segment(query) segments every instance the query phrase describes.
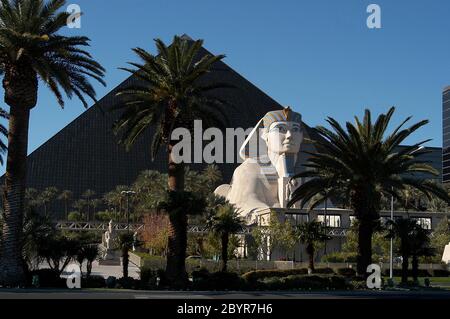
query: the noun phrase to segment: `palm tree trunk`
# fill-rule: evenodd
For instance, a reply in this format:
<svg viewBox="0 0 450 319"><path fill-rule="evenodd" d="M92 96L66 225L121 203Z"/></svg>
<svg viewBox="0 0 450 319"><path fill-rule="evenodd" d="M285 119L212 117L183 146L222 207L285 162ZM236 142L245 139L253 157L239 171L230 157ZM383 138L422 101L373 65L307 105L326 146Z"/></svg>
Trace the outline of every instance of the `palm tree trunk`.
<svg viewBox="0 0 450 319"><path fill-rule="evenodd" d="M27 152L29 121L30 111L28 107L23 107L11 106L10 111L8 142L8 148L6 175L5 190L3 195L5 204L4 221L2 231L0 258L0 283L9 286L15 286L24 283L25 278L22 257L22 237L23 217L24 199L26 183Z"/></svg>
<svg viewBox="0 0 450 319"><path fill-rule="evenodd" d="M418 284L418 272L419 262L418 257L417 255L413 255L412 258L412 272L413 280L415 284Z"/></svg>
<svg viewBox="0 0 450 319"><path fill-rule="evenodd" d="M224 272L228 271L227 270L228 256L228 252L229 234L226 232L224 232L221 236L221 247L222 253L221 251L222 263L222 267L221 271Z"/></svg>
<svg viewBox="0 0 450 319"><path fill-rule="evenodd" d="M408 278L408 272L409 260L409 256L405 255L403 255L402 258L402 276L401 283L403 284L407 284Z"/></svg>
<svg viewBox="0 0 450 319"><path fill-rule="evenodd" d="M87 274L85 275L89 278L91 274L92 270L92 261L87 261L87 265L86 268Z"/></svg>
<svg viewBox="0 0 450 319"><path fill-rule="evenodd" d="M308 243L310 244L307 244L306 250L308 254L309 260L309 268L312 274L313 271L314 273L315 268L314 263L314 245L312 243Z"/></svg>
<svg viewBox="0 0 450 319"><path fill-rule="evenodd" d="M123 278L127 278L128 276L128 271L129 259L128 250L127 248L123 248L122 251L122 260L123 274Z"/></svg>
<svg viewBox="0 0 450 319"><path fill-rule="evenodd" d="M187 282L187 277L185 265L187 242L187 215L183 212L179 213L169 212L168 245L166 270L167 276L173 287L185 288ZM168 152L169 161L168 174L168 185L169 191L178 192L184 191L184 165L181 163L175 163L172 156L172 152L173 145L169 145Z"/></svg>
<svg viewBox="0 0 450 319"><path fill-rule="evenodd" d="M358 275L366 277L367 275L367 268L372 262L372 244L373 226L370 220L361 219L359 222L358 241L357 269Z"/></svg>

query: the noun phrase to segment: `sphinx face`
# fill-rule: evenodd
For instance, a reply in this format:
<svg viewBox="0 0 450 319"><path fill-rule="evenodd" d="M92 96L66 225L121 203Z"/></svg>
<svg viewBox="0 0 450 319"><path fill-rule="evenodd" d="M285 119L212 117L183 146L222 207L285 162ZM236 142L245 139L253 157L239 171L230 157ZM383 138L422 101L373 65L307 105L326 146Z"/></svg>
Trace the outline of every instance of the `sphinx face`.
<svg viewBox="0 0 450 319"><path fill-rule="evenodd" d="M267 134L265 140L266 138L267 147L269 152L281 155L282 154L296 154L300 151L300 146L303 140L303 135L300 124L296 122L273 122L270 126Z"/></svg>

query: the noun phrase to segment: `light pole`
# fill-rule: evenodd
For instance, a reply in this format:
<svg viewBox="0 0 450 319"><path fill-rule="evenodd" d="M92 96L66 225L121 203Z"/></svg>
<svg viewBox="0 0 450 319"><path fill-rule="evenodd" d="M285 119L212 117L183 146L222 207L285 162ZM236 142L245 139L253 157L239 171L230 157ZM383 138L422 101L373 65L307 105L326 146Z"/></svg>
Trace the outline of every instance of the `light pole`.
<svg viewBox="0 0 450 319"><path fill-rule="evenodd" d="M328 194L328 190L325 190L325 198L324 215L324 219L325 229L327 230L328 225L327 224L327 211L328 207L327 206ZM325 241L324 244L324 255L328 254L327 253L327 241Z"/></svg>
<svg viewBox="0 0 450 319"><path fill-rule="evenodd" d="M394 278L393 277L393 238L391 233L390 244L390 279ZM391 197L391 221L395 220L394 219L394 211L393 213L394 207L394 199L392 194ZM393 192L393 188L392 186L392 190ZM392 224L391 227L392 229Z"/></svg>
<svg viewBox="0 0 450 319"><path fill-rule="evenodd" d="M136 192L131 190L126 190L128 191L122 191L121 194L123 194L127 195L127 230L129 231L130 218L129 205L129 199L130 195L136 194Z"/></svg>

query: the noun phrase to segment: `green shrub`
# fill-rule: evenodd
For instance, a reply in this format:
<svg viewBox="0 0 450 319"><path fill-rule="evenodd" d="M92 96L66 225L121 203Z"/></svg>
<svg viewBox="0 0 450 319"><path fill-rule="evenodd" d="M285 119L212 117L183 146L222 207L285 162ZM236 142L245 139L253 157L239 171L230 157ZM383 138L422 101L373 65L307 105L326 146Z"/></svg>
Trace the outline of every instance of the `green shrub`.
<svg viewBox="0 0 450 319"><path fill-rule="evenodd" d="M117 280L116 285L115 287L121 289L138 289L140 286L140 281L135 279L131 277L122 277Z"/></svg>
<svg viewBox="0 0 450 319"><path fill-rule="evenodd" d="M38 276L39 287L44 288L67 288L66 279L60 277L60 273L56 270L50 269L41 269L35 270L30 272L28 276L28 286L32 286L33 277Z"/></svg>
<svg viewBox="0 0 450 319"><path fill-rule="evenodd" d="M334 274L334 270L331 268L327 267L325 268L317 268L312 272L315 274Z"/></svg>
<svg viewBox="0 0 450 319"><path fill-rule="evenodd" d="M205 268L202 268L198 270L192 272L192 276L193 282L200 280L206 280L210 276L210 272Z"/></svg>
<svg viewBox="0 0 450 319"><path fill-rule="evenodd" d="M352 280L351 284L353 288L354 289L359 290L363 290L368 289L367 284L367 283L364 279L360 278L358 280L354 279L355 280Z"/></svg>
<svg viewBox="0 0 450 319"><path fill-rule="evenodd" d="M114 213L113 213L109 211L100 211L95 214L95 219L99 221L104 221L109 222L109 221L114 219L115 218Z"/></svg>
<svg viewBox="0 0 450 319"><path fill-rule="evenodd" d="M106 280L106 284L107 288L115 288L117 283L117 278L113 276L109 276Z"/></svg>
<svg viewBox="0 0 450 319"><path fill-rule="evenodd" d="M419 269L418 272L418 277L431 277L431 276L430 272L426 269ZM402 270L400 269L393 269L393 276L396 277L401 277L402 275ZM390 270L389 269L385 269L383 273L385 276L389 276L390 272ZM408 269L408 277L412 277L412 270L410 269Z"/></svg>
<svg viewBox="0 0 450 319"><path fill-rule="evenodd" d="M157 285L157 271L150 268L145 267L141 267L139 272L140 278L140 287L143 289L156 289Z"/></svg>
<svg viewBox="0 0 450 319"><path fill-rule="evenodd" d="M337 274L346 277L352 277L356 276L356 271L354 269L350 268L338 268L336 271Z"/></svg>
<svg viewBox="0 0 450 319"><path fill-rule="evenodd" d="M271 277L286 277L290 275L303 275L308 273L308 270L305 268L298 268L298 269L276 270L257 270L248 272L242 275L242 278L249 283L256 283L256 281L266 278Z"/></svg>
<svg viewBox="0 0 450 319"><path fill-rule="evenodd" d="M445 269L434 269L432 272L433 277L449 277L450 275L450 271Z"/></svg>
<svg viewBox="0 0 450 319"><path fill-rule="evenodd" d="M267 290L338 290L346 290L352 288L347 282L344 277L333 275L291 275L286 277L276 277L266 278L259 283L262 284L258 287Z"/></svg>
<svg viewBox="0 0 450 319"><path fill-rule="evenodd" d="M169 281L165 270L163 269L159 269L155 272L157 273L157 278L159 278L159 282L158 287L168 287L169 285Z"/></svg>
<svg viewBox="0 0 450 319"><path fill-rule="evenodd" d="M230 272L219 272L211 273L203 272L201 277L196 277L196 280L193 281L192 288L195 290L215 290L219 291L228 290L239 290L243 288L244 282L238 274Z"/></svg>
<svg viewBox="0 0 450 319"><path fill-rule="evenodd" d="M335 252L326 255L321 258L322 263L323 262L334 263L346 263L344 262L355 263L357 260L357 254L355 253L341 252Z"/></svg>
<svg viewBox="0 0 450 319"><path fill-rule="evenodd" d="M82 217L80 213L76 211L73 211L68 214L68 220L71 221L82 221Z"/></svg>
<svg viewBox="0 0 450 319"><path fill-rule="evenodd" d="M81 280L81 287L84 288L105 288L106 286L106 281L104 277L102 276L96 275L92 275L88 277L83 277Z"/></svg>

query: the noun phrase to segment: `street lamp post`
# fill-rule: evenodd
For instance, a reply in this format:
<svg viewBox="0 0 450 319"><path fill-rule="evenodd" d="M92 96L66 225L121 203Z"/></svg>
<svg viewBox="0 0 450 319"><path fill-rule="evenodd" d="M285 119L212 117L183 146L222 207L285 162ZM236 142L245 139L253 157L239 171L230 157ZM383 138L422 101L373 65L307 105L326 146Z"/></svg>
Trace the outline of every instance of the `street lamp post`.
<svg viewBox="0 0 450 319"><path fill-rule="evenodd" d="M393 238L391 235L390 242L390 279L394 278L393 277ZM394 219L394 211L393 213L394 207L394 199L392 194L391 197L391 221L395 220ZM392 186L392 190L393 192L393 188Z"/></svg>
<svg viewBox="0 0 450 319"><path fill-rule="evenodd" d="M131 190L126 190L128 191L122 191L121 194L123 194L127 195L127 230L129 231L130 218L129 203L129 199L130 195L136 194L136 192Z"/></svg>

